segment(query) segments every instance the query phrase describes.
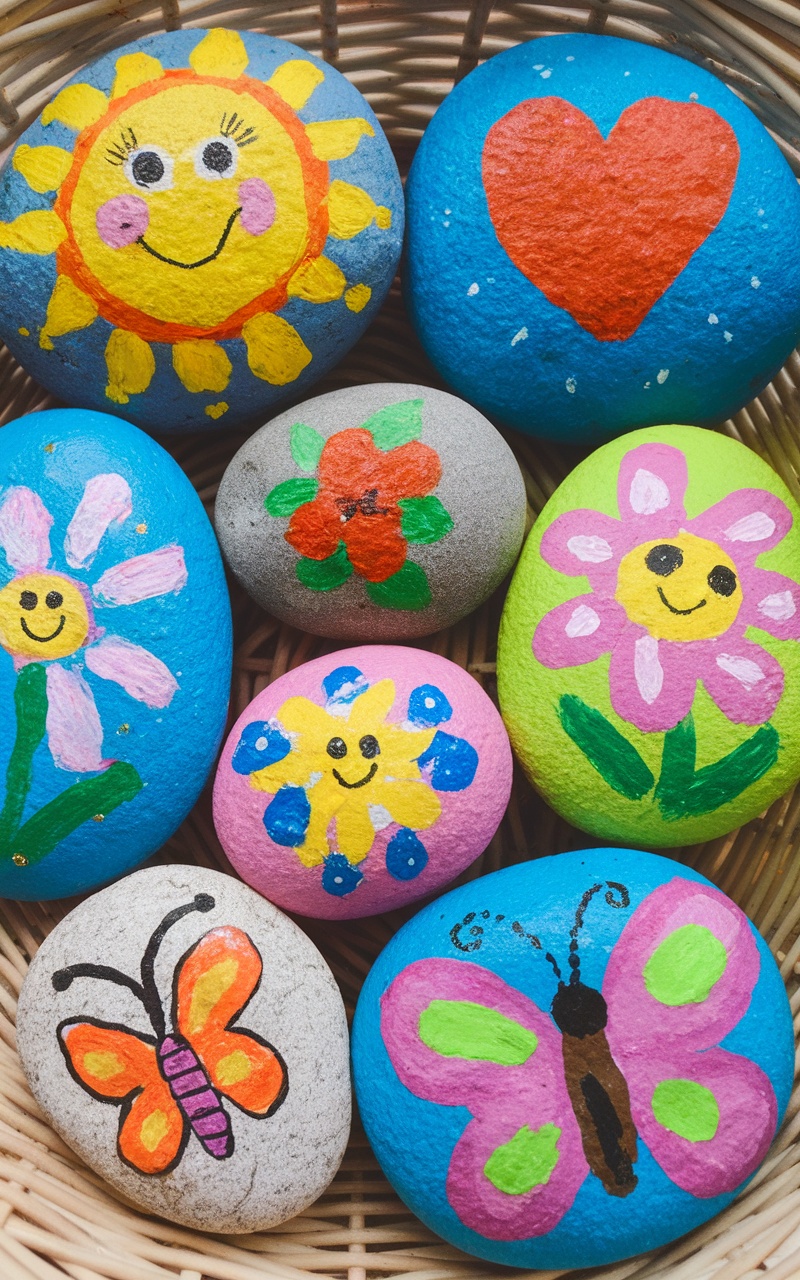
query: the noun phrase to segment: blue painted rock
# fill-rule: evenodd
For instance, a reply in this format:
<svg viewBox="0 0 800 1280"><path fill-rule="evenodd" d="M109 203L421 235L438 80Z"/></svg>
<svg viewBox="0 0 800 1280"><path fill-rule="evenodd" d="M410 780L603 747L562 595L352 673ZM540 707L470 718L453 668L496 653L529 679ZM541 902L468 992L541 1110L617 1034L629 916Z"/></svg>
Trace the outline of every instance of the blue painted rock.
<svg viewBox="0 0 800 1280"><path fill-rule="evenodd" d="M178 31L151 36L114 51L73 77L22 136L0 178L0 335L29 373L69 403L120 414L156 431L190 430L263 418L282 398L301 394L332 367L359 337L380 306L396 269L403 235L403 201L397 169L382 130L365 99L339 72L293 45L264 35L215 29Z"/></svg>
<svg viewBox="0 0 800 1280"><path fill-rule="evenodd" d="M762 1163L787 1106L793 1079L794 1041L790 1008L779 971L765 942L736 905L698 873L662 857L629 850L600 848L558 855L498 871L450 892L421 911L388 944L369 973L356 1010L352 1046L356 1094L366 1131L385 1173L412 1211L455 1246L495 1262L535 1269L594 1268L665 1244L719 1213Z"/></svg>
<svg viewBox="0 0 800 1280"><path fill-rule="evenodd" d="M28 416L4 427L0 439L0 780L4 789L0 821L0 895L21 899L53 899L85 891L135 866L168 840L195 802L214 759L226 718L231 664L230 609L221 560L211 526L188 479L166 452L135 427L92 411L54 410Z"/></svg>
<svg viewBox="0 0 800 1280"><path fill-rule="evenodd" d="M47 937L32 962L20 995L17 1026L20 1058L32 1090L48 1120L85 1162L141 1208L202 1231L245 1232L270 1228L306 1208L330 1183L344 1154L350 1127L349 1049L344 1005L331 971L316 947L293 922L236 879L206 868L166 866L143 869L82 902Z"/></svg>
<svg viewBox="0 0 800 1280"><path fill-rule="evenodd" d="M418 637L451 625L483 603L510 570L520 550L527 515L524 482L513 453L497 430L475 409L447 393L417 385L385 383L343 389L302 404L275 419L246 441L228 466L216 497L215 524L225 557L246 589L266 610L302 629L342 639L387 640Z"/></svg>
<svg viewBox="0 0 800 1280"><path fill-rule="evenodd" d="M731 415L761 390L800 340L800 192L791 170L767 132L744 104L709 72L664 51L616 38L581 34L548 37L514 47L490 59L454 88L427 128L406 185L409 225L406 293L414 323L432 361L456 391L508 426L567 442L597 442L634 427L668 421L710 422Z"/></svg>
<svg viewBox="0 0 800 1280"><path fill-rule="evenodd" d="M486 849L500 824L510 795L513 760L502 720L487 694L463 668L438 655L399 646L364 645L313 660L281 676L255 697L233 726L220 760L214 785L214 817L217 833L233 866L247 882L281 907L304 915L335 919L356 918L398 907L430 893L453 879Z"/></svg>

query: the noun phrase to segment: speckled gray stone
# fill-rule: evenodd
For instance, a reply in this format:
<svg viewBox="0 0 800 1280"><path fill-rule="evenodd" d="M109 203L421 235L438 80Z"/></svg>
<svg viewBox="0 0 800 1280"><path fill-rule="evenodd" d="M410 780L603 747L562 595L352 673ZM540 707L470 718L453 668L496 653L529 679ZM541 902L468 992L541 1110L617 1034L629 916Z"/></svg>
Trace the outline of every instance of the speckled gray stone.
<svg viewBox="0 0 800 1280"><path fill-rule="evenodd" d="M467 403L445 392L411 384L380 383L344 389L305 402L267 423L242 446L230 463L220 484L215 516L217 534L230 567L253 598L269 612L304 630L342 640L400 640L430 634L457 621L482 604L513 566L521 546L526 511L524 483L512 451L489 421ZM439 511L436 541L406 540L407 559L425 573L431 601L415 608L388 607L375 601L375 581L358 572L358 552L350 541L360 522L360 540L368 558L374 529L378 540L387 537L389 524L401 538L399 501L408 490L407 484L391 494L376 481L373 463L384 470L412 444L415 452L403 456L418 476L436 474L437 466L429 451L437 451L442 477L430 488L426 479L419 486L426 511ZM322 540L319 551L328 553L340 529L339 564L357 563L349 578L328 589L312 589L298 578L306 567L315 576L322 557L304 554L286 539L298 521L297 508L324 498L328 507L319 506ZM367 441L364 465L352 484L321 482L318 461L332 458L328 443L335 434L362 427L372 419L373 449ZM386 449L398 418L374 417L389 406L407 405L399 416L403 423L395 447ZM287 481L296 483L273 498L271 515L264 501ZM436 498L452 521L452 529L441 535L442 517ZM412 587L426 581L414 568ZM403 510L403 533L409 527ZM395 555L404 553L395 541Z"/></svg>
<svg viewBox="0 0 800 1280"><path fill-rule="evenodd" d="M86 1163L142 1208L188 1226L212 1231L248 1232L272 1227L303 1210L324 1191L338 1169L348 1141L351 1108L347 1027L341 996L325 960L301 930L269 902L237 880L206 868L169 866L144 869L101 891L75 908L47 938L33 960L20 996L17 1026L19 1054L33 1093L52 1125ZM85 1019L126 1028L153 1041L156 1037L143 1004L131 990L95 976L76 974L56 990L52 976L69 965L110 965L137 981L148 940L168 913L195 900L200 894L199 905L167 928L157 954L153 975L171 1034L173 977L187 954L210 931L233 927L245 933L263 960L262 980L244 1009L229 1022L231 1032L251 1032L277 1051L285 1067L287 1086L267 1116L254 1116L223 1098L233 1134L233 1152L216 1159L191 1130L181 1156L167 1172L144 1174L123 1162L116 1149L121 1108L91 1096L70 1070L58 1036ZM103 1065L96 1051L100 1043L89 1056L92 1066Z"/></svg>

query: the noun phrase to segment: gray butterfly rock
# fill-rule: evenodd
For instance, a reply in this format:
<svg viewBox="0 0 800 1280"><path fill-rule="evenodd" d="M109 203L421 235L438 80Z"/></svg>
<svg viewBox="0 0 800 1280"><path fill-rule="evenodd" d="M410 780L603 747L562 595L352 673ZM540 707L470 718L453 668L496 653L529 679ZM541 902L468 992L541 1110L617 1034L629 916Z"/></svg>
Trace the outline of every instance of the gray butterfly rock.
<svg viewBox="0 0 800 1280"><path fill-rule="evenodd" d="M223 476L216 503L216 529L226 560L246 590L266 611L304 630L342 640L402 640L429 634L454 623L478 607L504 579L519 554L525 526L526 504L523 478L511 449L490 422L472 406L445 392L412 384L381 383L344 389L309 400L268 422L239 449ZM361 428L361 434L332 442L332 437Z"/></svg>
<svg viewBox="0 0 800 1280"><path fill-rule="evenodd" d="M234 878L206 868L169 866L144 869L103 890L76 907L47 938L34 958L20 996L17 1026L19 1054L32 1091L50 1123L84 1161L140 1207L187 1226L211 1231L248 1232L269 1228L302 1211L325 1190L339 1167L348 1140L351 1110L347 1027L342 999L326 962L305 934L273 905ZM181 1081L196 1084L155 1027L137 992L104 977L75 971L75 966L109 966L147 988L146 966L141 965L149 942L161 924L166 924L153 964L153 977L165 1017L167 1038L176 1030L172 1023L173 982L182 960L209 931L235 928L246 934L264 964L259 985L243 1010L230 1021L230 1031L250 1033L274 1050L284 1081L267 1116L249 1115L217 1092L217 1101L229 1118L228 1137L219 1116L194 1086L183 1094L187 1111L195 1110L195 1128L187 1121L185 1147L168 1172L144 1174L122 1160L117 1149L121 1107L90 1095L70 1068L58 1031L85 1066L107 1078L102 1090L109 1090L115 1065L106 1041L90 1047L72 1037L84 1019L124 1028L165 1044L163 1079L171 1075L179 1094ZM198 999L208 1007L220 972L231 974L228 952L207 979ZM217 1132L204 1143L196 1134L205 1127Z"/></svg>

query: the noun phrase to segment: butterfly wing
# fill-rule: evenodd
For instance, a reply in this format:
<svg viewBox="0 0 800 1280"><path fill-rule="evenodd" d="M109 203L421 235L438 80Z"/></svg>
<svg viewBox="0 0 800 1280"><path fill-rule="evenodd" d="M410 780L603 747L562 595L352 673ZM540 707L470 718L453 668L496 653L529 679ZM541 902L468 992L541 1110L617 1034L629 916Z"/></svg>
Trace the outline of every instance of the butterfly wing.
<svg viewBox="0 0 800 1280"><path fill-rule="evenodd" d="M446 1183L447 1198L463 1224L494 1240L518 1240L546 1234L564 1217L588 1171L579 1132L566 1089L559 1034L550 1018L522 993L482 966L457 959L426 959L411 964L396 977L381 998L381 1034L398 1079L417 1097L447 1106L468 1108L472 1117L452 1152Z"/></svg>
<svg viewBox="0 0 800 1280"><path fill-rule="evenodd" d="M150 1175L164 1173L175 1167L181 1157L188 1135L185 1123L158 1068L155 1041L115 1025L86 1019L62 1022L57 1030L58 1041L71 1075L84 1090L97 1100L121 1107L117 1145L119 1157L136 1171Z"/></svg>
<svg viewBox="0 0 800 1280"><path fill-rule="evenodd" d="M607 1035L612 1054L628 1082L633 1118L640 1136L669 1178L679 1187L703 1199L730 1192L755 1171L768 1150L777 1126L777 1101L769 1078L755 1063L718 1045L745 1015L760 972L760 956L748 920L735 904L711 886L677 877L648 895L624 928L609 960L602 989L608 1005Z"/></svg>
<svg viewBox="0 0 800 1280"><path fill-rule="evenodd" d="M284 1099L288 1086L287 1068L276 1048L254 1033L245 1029L230 1030L230 1024L243 1010L258 988L262 972L261 958L251 939L241 930L232 926L224 926L210 931L185 955L177 967L174 988L173 1024L192 1046L206 1069L214 1086L240 1109L253 1116L262 1117L272 1114Z"/></svg>

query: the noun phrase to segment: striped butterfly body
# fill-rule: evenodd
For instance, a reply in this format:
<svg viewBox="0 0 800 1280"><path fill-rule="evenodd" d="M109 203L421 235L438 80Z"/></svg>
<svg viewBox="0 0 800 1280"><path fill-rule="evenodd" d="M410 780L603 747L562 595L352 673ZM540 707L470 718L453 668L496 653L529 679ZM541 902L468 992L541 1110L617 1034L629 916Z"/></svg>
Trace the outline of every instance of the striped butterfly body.
<svg viewBox="0 0 800 1280"><path fill-rule="evenodd" d="M171 1094L188 1124L207 1152L217 1159L226 1159L233 1153L234 1143L231 1121L223 1107L220 1095L214 1089L209 1077L188 1041L179 1036L168 1035L158 1044L157 1055L160 1069L169 1086Z"/></svg>

